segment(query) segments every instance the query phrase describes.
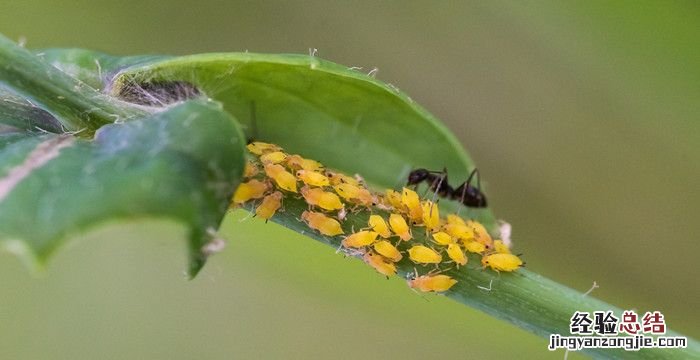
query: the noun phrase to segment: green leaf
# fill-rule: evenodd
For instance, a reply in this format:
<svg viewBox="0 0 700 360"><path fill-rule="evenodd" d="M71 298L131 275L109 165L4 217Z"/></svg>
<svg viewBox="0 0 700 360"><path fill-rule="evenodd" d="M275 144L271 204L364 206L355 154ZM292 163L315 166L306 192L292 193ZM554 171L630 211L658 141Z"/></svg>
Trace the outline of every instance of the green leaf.
<svg viewBox="0 0 700 360"><path fill-rule="evenodd" d="M244 162L244 137L231 116L212 103L187 102L151 116L121 124L108 125L99 129L92 141L65 134L9 133L0 136L0 243L15 252L21 253L30 264L39 268L51 253L70 236L107 221L153 217L174 219L189 226L189 273L194 276L204 263L206 255L201 248L211 239L206 230L217 229L228 206L229 199L241 176Z"/></svg>
<svg viewBox="0 0 700 360"><path fill-rule="evenodd" d="M118 120L121 121L145 115L146 111L127 103L120 101L100 92L94 88L48 64L40 58L5 37L0 34L0 83L14 92L31 101L50 113L58 120L67 131L83 132L83 136L88 136L101 126Z"/></svg>
<svg viewBox="0 0 700 360"><path fill-rule="evenodd" d="M365 74L334 63L303 55L272 55L245 53L207 54L171 58L159 57L151 58L135 57L118 60L98 54L68 50L52 50L48 54L56 63L79 56L85 58L93 57L104 62L103 71L118 72L110 81L112 94L119 97L132 93L133 89L171 82L192 84L209 96L223 103L225 108L245 124L249 138L282 144L287 149L316 159L345 172L362 174L370 183L378 186L395 188L403 185L410 170L420 167L436 170L448 168L450 181L457 185L476 167L454 136L436 119L402 92ZM493 234L497 233L495 218L489 209L468 209L463 212L470 217L478 219L488 227ZM127 66L130 61L137 64Z"/></svg>

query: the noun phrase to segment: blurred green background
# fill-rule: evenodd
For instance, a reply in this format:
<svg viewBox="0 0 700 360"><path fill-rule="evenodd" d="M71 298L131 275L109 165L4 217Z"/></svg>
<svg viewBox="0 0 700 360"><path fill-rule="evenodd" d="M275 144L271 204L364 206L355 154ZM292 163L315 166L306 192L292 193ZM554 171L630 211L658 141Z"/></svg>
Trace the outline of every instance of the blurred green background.
<svg viewBox="0 0 700 360"><path fill-rule="evenodd" d="M166 53L173 54L230 51L307 53L309 48L318 48L320 57L350 66L379 69L378 78L397 86L440 118L455 132L479 165L496 215L512 223L516 252L523 252L529 268L583 292L598 281L594 295L623 308L663 311L669 327L700 338L698 273L700 196L700 7L697 2L500 2L341 2L311 1L298 2L66 1L2 1L0 16L1 31L14 39L26 38L28 47L85 47L117 54ZM359 262L335 255L331 249L273 225L236 213L226 219L223 230L230 241L225 252L214 257L196 281L184 281L185 257L182 227L164 222L112 226L91 232L58 253L43 278L33 278L12 255L0 253L0 359L151 358L169 359L220 358L563 358L563 352L548 353L545 340L438 296L421 297L408 290L400 279L386 280Z"/></svg>

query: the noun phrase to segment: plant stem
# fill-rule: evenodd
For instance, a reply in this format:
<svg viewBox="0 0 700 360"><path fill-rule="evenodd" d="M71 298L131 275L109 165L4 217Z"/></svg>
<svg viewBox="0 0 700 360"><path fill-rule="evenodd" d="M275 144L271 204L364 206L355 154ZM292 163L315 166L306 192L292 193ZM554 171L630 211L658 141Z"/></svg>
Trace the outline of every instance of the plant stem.
<svg viewBox="0 0 700 360"><path fill-rule="evenodd" d="M145 114L142 110L102 93L97 90L57 69L4 36L0 34L0 82L13 91L35 102L58 119L67 131L75 131L86 130L85 134L90 134L103 125Z"/></svg>
<svg viewBox="0 0 700 360"><path fill-rule="evenodd" d="M551 334L570 335L570 320L575 311L589 312L600 311L612 311L618 318L622 313L622 309L570 288L525 269L521 269L514 273L496 272L489 270L482 270L477 256L470 256L468 264L458 269L453 269L443 272L457 279L458 283L444 295L463 304L471 306L547 339ZM302 212L308 209L308 205L302 200L287 195L284 199L284 212L279 212L270 220L338 249L343 236L328 237L321 235L299 220ZM688 346L684 349L644 349L633 353L639 359L675 359L700 358L700 342L688 337ZM352 228L361 229L366 227L370 213L364 209L356 213L350 213L342 226L346 234L350 233ZM621 349L590 349L584 351L595 358L618 358L629 357L632 353ZM404 258L397 266L399 276L405 276L413 272L416 265ZM425 238L424 228L413 228L414 240L429 243ZM665 336L682 336L676 332L668 331ZM422 267L418 266L420 273L427 272ZM254 207L248 205L248 210L254 211ZM374 214L382 213L375 210Z"/></svg>

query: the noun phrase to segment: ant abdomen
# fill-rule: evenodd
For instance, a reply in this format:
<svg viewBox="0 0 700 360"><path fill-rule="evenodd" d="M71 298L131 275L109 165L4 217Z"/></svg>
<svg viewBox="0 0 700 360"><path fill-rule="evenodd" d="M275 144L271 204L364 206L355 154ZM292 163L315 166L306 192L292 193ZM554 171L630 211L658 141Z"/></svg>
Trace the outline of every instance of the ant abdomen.
<svg viewBox="0 0 700 360"><path fill-rule="evenodd" d="M476 208L482 208L487 207L487 201L485 195L477 188L471 186L466 182L454 190L450 197L454 200L459 201L466 206Z"/></svg>

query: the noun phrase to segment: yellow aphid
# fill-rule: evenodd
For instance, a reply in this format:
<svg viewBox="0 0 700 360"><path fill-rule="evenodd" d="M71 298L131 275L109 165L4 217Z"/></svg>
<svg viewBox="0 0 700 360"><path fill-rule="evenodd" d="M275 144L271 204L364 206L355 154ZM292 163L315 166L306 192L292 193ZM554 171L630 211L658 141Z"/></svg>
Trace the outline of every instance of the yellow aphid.
<svg viewBox="0 0 700 360"><path fill-rule="evenodd" d="M256 209L256 215L262 218L267 220L271 218L282 205L282 198L283 196L281 192L277 191L269 195L265 196L262 202Z"/></svg>
<svg viewBox="0 0 700 360"><path fill-rule="evenodd" d="M261 162L265 164L269 163L276 164L283 162L287 157L287 156L288 155L283 152L279 151L276 151L272 152L266 153L260 156L260 158Z"/></svg>
<svg viewBox="0 0 700 360"><path fill-rule="evenodd" d="M392 244L386 240L382 240L377 242L373 246L375 251L393 262L397 262L401 260L403 256L401 254L399 250Z"/></svg>
<svg viewBox="0 0 700 360"><path fill-rule="evenodd" d="M463 219L459 216L454 214L448 214L447 217L447 223L450 224L456 224L464 226L466 226L466 224Z"/></svg>
<svg viewBox="0 0 700 360"><path fill-rule="evenodd" d="M342 246L349 248L361 248L370 245L375 242L378 235L378 233L371 231L359 231L348 236L342 240Z"/></svg>
<svg viewBox="0 0 700 360"><path fill-rule="evenodd" d="M342 184L335 185L334 189L340 196L349 201L357 202L365 206L370 206L374 203L374 198L369 190L365 188L351 184L347 183L340 183Z"/></svg>
<svg viewBox="0 0 700 360"><path fill-rule="evenodd" d="M310 228L317 230L322 234L328 236L332 236L339 235L344 233L338 221L325 215L325 214L316 212L304 211L301 216L302 220L306 222Z"/></svg>
<svg viewBox="0 0 700 360"><path fill-rule="evenodd" d="M449 244L447 248L447 253L451 260L452 259L456 264L461 265L466 265L468 259L462 250L459 245L452 243L454 244Z"/></svg>
<svg viewBox="0 0 700 360"><path fill-rule="evenodd" d="M387 200L388 204L398 211L400 211L404 208L401 202L401 193L391 189L387 189L385 195L385 199Z"/></svg>
<svg viewBox="0 0 700 360"><path fill-rule="evenodd" d="M401 198L401 202L408 210L408 214L410 219L415 223L421 222L423 219L423 210L420 203L420 199L417 193L412 190L407 188L403 188Z"/></svg>
<svg viewBox="0 0 700 360"><path fill-rule="evenodd" d="M378 272L388 277L396 274L396 266L391 262L387 261L381 256L370 251L364 254L363 258L364 262L371 266Z"/></svg>
<svg viewBox="0 0 700 360"><path fill-rule="evenodd" d="M320 173L314 171L308 170L298 170L296 173L297 178L298 178L303 182L308 185L320 187L325 186L329 186L330 184L329 179L324 175Z"/></svg>
<svg viewBox="0 0 700 360"><path fill-rule="evenodd" d="M350 184L356 186L361 186L361 184L358 180L354 178L338 172L334 172L327 169L325 174L329 179L332 185L338 185L344 183Z"/></svg>
<svg viewBox="0 0 700 360"><path fill-rule="evenodd" d="M357 196L359 192L359 187L349 184L345 183L341 183L333 187L336 193L342 197L347 200L354 200Z"/></svg>
<svg viewBox="0 0 700 360"><path fill-rule="evenodd" d="M276 164L265 164L264 168L266 175L274 181L278 188L297 193L297 183L296 178L292 174L285 170L283 166Z"/></svg>
<svg viewBox="0 0 700 360"><path fill-rule="evenodd" d="M413 261L417 263L424 264L436 264L442 262L442 257L439 253L432 249L428 247L421 245L416 245L408 250L409 254L409 258Z"/></svg>
<svg viewBox="0 0 700 360"><path fill-rule="evenodd" d="M432 276L428 275L423 275L407 280L409 287L418 290L422 292L443 292L448 290L458 282L447 275L436 275Z"/></svg>
<svg viewBox="0 0 700 360"><path fill-rule="evenodd" d="M448 234L444 232L439 232L432 234L434 241L434 242L440 245L446 246L454 243L454 239Z"/></svg>
<svg viewBox="0 0 700 360"><path fill-rule="evenodd" d="M316 206L326 210L338 210L344 207L339 197L333 193L324 191L320 188L309 188L308 186L304 186L301 190L301 194L309 205Z"/></svg>
<svg viewBox="0 0 700 360"><path fill-rule="evenodd" d="M425 201L421 203L422 207L422 219L423 223L428 230L432 230L438 228L440 224L440 221L438 205L430 201Z"/></svg>
<svg viewBox="0 0 700 360"><path fill-rule="evenodd" d="M398 214L391 214L389 218L389 224L392 231L404 241L409 241L412 237L409 227L402 215Z"/></svg>
<svg viewBox="0 0 700 360"><path fill-rule="evenodd" d="M258 174L259 170L257 166L252 162L249 159L246 163L244 170L244 176L245 178L249 178L254 176Z"/></svg>
<svg viewBox="0 0 700 360"><path fill-rule="evenodd" d="M385 196L381 194L375 194L374 193L373 198L375 202L375 207L380 210L388 211L392 211L394 209L393 208L386 197L387 196Z"/></svg>
<svg viewBox="0 0 700 360"><path fill-rule="evenodd" d="M263 155L264 153L278 151L282 151L282 148L277 145L268 143L260 142L253 142L247 145L247 149L252 153L256 155Z"/></svg>
<svg viewBox="0 0 700 360"><path fill-rule="evenodd" d="M420 205L420 199L418 195L415 191L412 190L407 188L403 188L401 195L401 203L405 206L410 209L410 208L419 207Z"/></svg>
<svg viewBox="0 0 700 360"><path fill-rule="evenodd" d="M268 184L258 180L254 179L247 182L240 184L236 190L233 197L233 203L238 205L243 203L252 199L257 199L263 197L265 193L268 189Z"/></svg>
<svg viewBox="0 0 700 360"><path fill-rule="evenodd" d="M465 225L460 224L456 223L450 223L448 219L448 223L444 225L443 230L449 234L453 237L460 240L464 242L474 240L474 232L472 228Z"/></svg>
<svg viewBox="0 0 700 360"><path fill-rule="evenodd" d="M387 224L383 218L379 215L370 215L368 225L383 238L388 238L392 235Z"/></svg>
<svg viewBox="0 0 700 360"><path fill-rule="evenodd" d="M472 227L474 234L474 239L479 242L485 245L487 249L493 248L493 241L491 237L485 228L482 224L471 220L467 222L467 226Z"/></svg>
<svg viewBox="0 0 700 360"><path fill-rule="evenodd" d="M473 241L468 241L463 243L467 251L474 253L481 254L486 250L486 249L485 245L479 242L475 241L471 240Z"/></svg>
<svg viewBox="0 0 700 360"><path fill-rule="evenodd" d="M482 258L481 262L484 268L489 267L496 271L504 271L509 272L514 271L521 267L523 264L522 260L518 257L512 254L508 254L494 253L495 254L486 255Z"/></svg>
<svg viewBox="0 0 700 360"><path fill-rule="evenodd" d="M301 169L311 171L318 171L324 168L322 164L314 160L304 158L299 155L289 155L286 160L287 166L293 169L297 170Z"/></svg>
<svg viewBox="0 0 700 360"><path fill-rule="evenodd" d="M360 192L358 198L359 203L367 207L370 207L374 205L377 205L379 201L377 196L372 194L368 189L364 188L360 188Z"/></svg>
<svg viewBox="0 0 700 360"><path fill-rule="evenodd" d="M503 241L499 239L494 241L494 248L495 252L505 254L511 254L511 252L508 246L507 247Z"/></svg>

